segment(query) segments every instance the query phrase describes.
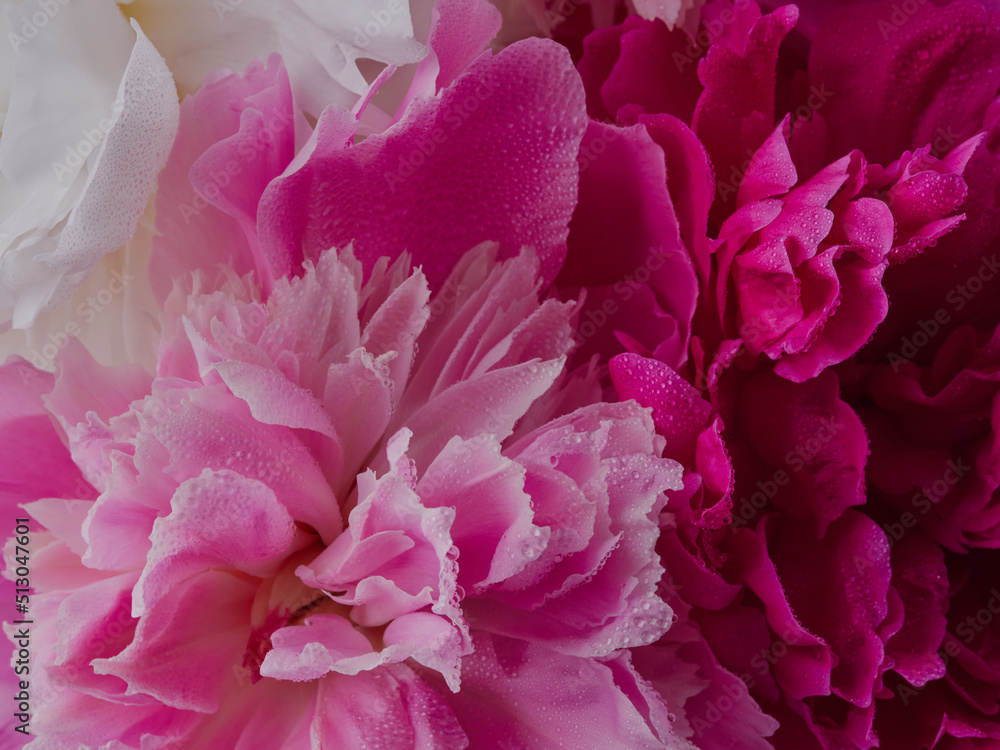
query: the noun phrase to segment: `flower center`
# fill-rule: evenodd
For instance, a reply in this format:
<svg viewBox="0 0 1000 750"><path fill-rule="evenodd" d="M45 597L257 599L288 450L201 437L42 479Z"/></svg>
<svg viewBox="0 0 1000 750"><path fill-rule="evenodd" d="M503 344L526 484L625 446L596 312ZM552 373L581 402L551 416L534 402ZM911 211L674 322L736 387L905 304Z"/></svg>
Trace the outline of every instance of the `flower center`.
<svg viewBox="0 0 1000 750"><path fill-rule="evenodd" d="M251 630L242 666L249 671L251 682L255 684L261 679L260 668L267 654L272 648L271 637L274 632L285 627L303 625L308 617L318 614L337 614L349 620L352 607L334 601L329 594L343 594L344 592L318 590L303 583L295 574L297 568L313 561L325 548L320 541L289 557L276 575L263 581L257 591L251 613ZM383 646L381 635L384 628L365 628L354 625L355 629L364 634L377 650Z"/></svg>

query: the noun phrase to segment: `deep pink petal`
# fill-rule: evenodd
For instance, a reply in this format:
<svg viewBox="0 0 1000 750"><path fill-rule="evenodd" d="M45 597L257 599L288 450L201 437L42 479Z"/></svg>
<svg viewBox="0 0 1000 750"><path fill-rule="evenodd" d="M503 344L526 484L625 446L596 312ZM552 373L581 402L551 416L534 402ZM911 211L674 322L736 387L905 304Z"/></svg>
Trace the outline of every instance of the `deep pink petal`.
<svg viewBox="0 0 1000 750"><path fill-rule="evenodd" d="M0 444L0 499L13 503L34 500L44 497L94 498L94 489L85 479L72 459L43 403L42 395L51 391L54 385L54 376L36 369L21 358L10 358L0 369L0 420L2 440Z"/></svg>
<svg viewBox="0 0 1000 750"><path fill-rule="evenodd" d="M938 6L931 3L914 5L912 13L896 12L891 0L876 3L852 5L832 13L821 28L811 48L809 63L810 81L832 94L821 112L829 127L828 157L837 158L851 148L860 148L870 160L888 165L905 150L936 142L958 143L981 129L983 111L996 94L1000 81L1000 19L991 9L969 0Z"/></svg>
<svg viewBox="0 0 1000 750"><path fill-rule="evenodd" d="M742 393L740 408L740 420L750 445L777 471L783 471L786 483L797 490L795 500L782 501L780 493L776 502L781 502L784 510L796 517L812 520L819 535L850 506L864 504L864 469L867 451L867 437L859 419L852 409L839 398L839 382L832 372L824 371L819 377L800 384L794 384L770 374L762 373L753 378Z"/></svg>
<svg viewBox="0 0 1000 750"><path fill-rule="evenodd" d="M390 130L340 152L316 156L308 215L297 219L291 196L277 183L266 192L259 215L260 236L271 253L314 258L324 249L354 242L355 250L369 268L379 256L397 257L405 248L423 267L433 288L438 287L461 255L484 240L499 241L503 252L510 255L524 245L534 246L542 260L543 276L551 280L564 259L568 221L576 191L576 153L585 124L582 87L565 51L556 44L541 40L524 40L492 58L479 59L438 99L415 101L404 119Z"/></svg>

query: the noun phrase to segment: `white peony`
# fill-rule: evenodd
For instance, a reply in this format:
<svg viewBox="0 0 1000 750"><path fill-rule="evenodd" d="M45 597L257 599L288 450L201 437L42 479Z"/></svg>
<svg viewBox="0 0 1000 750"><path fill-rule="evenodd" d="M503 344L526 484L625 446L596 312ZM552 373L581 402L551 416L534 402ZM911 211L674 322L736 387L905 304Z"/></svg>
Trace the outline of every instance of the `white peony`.
<svg viewBox="0 0 1000 750"><path fill-rule="evenodd" d="M0 360L15 352L48 369L69 335L79 337L108 364L149 359L157 332L145 273L151 232L137 230L178 127L178 98L196 90L207 75L218 69L241 70L253 60L278 51L285 60L298 110L314 118L331 102L351 108L369 91L369 81L386 65L404 65L422 60L432 2L425 0L407 0L122 0L0 0L0 151ZM374 104L365 116L388 123L393 112L380 115ZM304 139L310 129L304 117L296 124Z"/></svg>
<svg viewBox="0 0 1000 750"><path fill-rule="evenodd" d="M118 248L132 235L155 186L156 177L169 152L177 128L179 112L177 94L169 68L135 22L130 25L112 0L29 0L20 5L6 6L7 40L14 53L10 73L10 95L0 141L0 307L15 328L27 328L41 312L67 299L104 255Z"/></svg>

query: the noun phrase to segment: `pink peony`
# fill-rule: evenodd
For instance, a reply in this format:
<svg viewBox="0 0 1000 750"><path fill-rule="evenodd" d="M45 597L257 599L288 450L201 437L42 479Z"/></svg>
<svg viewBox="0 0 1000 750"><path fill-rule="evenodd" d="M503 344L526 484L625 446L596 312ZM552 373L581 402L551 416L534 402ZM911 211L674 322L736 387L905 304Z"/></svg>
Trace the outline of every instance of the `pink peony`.
<svg viewBox="0 0 1000 750"><path fill-rule="evenodd" d="M100 368L79 345L67 347L55 380L14 359L5 365L7 397L34 403L31 428L58 465L44 477L12 465L6 475L37 524L33 607L39 619L32 668L47 698L32 721L38 744L76 742L133 747L178 740L191 747L298 747L309 735L336 746L383 741L422 747L464 747L490 725L512 742L541 746L587 727L577 746L679 747L661 700L634 671L620 649L655 642L670 626L673 611L655 592L663 569L654 551L664 490L681 488L679 465L665 458L648 410L633 403L577 405L586 389L563 374L573 305L537 299L538 262L527 252L501 264L490 246L468 253L433 300L421 271L410 272L407 258L376 264L367 283L351 252L326 251L299 279L278 280L265 302L254 282L231 275L215 288L199 274L177 283L167 302L157 377L133 367ZM533 692L560 703L563 724L542 721L547 704L522 701ZM97 498L52 499L54 487L82 482ZM22 438L7 421L6 451Z"/></svg>

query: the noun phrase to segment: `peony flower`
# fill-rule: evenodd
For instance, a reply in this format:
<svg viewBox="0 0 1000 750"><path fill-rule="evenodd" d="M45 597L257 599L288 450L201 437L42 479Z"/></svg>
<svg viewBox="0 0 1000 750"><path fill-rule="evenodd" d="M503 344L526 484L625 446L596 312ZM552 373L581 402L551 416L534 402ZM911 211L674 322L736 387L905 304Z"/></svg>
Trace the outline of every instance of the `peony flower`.
<svg viewBox="0 0 1000 750"><path fill-rule="evenodd" d="M409 271L407 258L377 264L366 283L351 252L327 251L298 278L278 280L265 302L256 283L233 275L216 286L199 274L177 283L166 303L157 377L134 367L102 368L78 345L67 346L54 379L15 359L5 365L11 395L57 420L66 444L43 418L31 427L64 468L41 477L9 468L27 510L40 526L33 605L40 622L32 665L50 699L36 711L32 727L46 741L130 746L167 741L235 747L264 742L277 747L298 747L308 731L325 743L404 742L409 746L462 747L486 726L502 722L511 741L545 745L557 730L540 724L544 704L521 704L527 689L562 696L568 716L608 712L577 740L583 746L680 747L656 695L648 691L620 650L656 641L671 624L672 609L654 593L663 570L654 552L665 489L680 489L680 466L665 458L649 412L634 403L577 405L563 373L573 305L537 299L538 261L529 253L498 264L494 247L469 252L432 302L423 273ZM51 499L53 483L81 480L97 498ZM519 652L525 663L499 678L496 666ZM260 714L268 704L268 724L236 719ZM210 609L212 630L201 627Z"/></svg>
<svg viewBox="0 0 1000 750"><path fill-rule="evenodd" d="M0 493L32 531L32 747L555 747L853 749L990 747L999 740L996 645L996 376L1000 13L979 1L841 3L384 1L317 6L295 2L181 3L87 1L87 24L57 4L5 5L10 31L44 13L47 36L17 37L0 155L17 229L0 261L16 325L39 321L2 348L27 354L0 367ZM103 104L130 138L142 112L157 122L142 154L114 160L112 128L63 193L36 182L55 140L26 91L54 92L51 43L82 57L73 112ZM134 68L166 71L161 110L108 104L114 91L136 103ZM70 332L72 290L107 299L102 325ZM111 218L91 208L103 185L128 176L139 181ZM115 29L109 49L94 47L91 25ZM114 273L130 275L121 295L108 291ZM17 569L16 542L7 543L8 575ZM185 97L177 114L170 74Z"/></svg>
<svg viewBox="0 0 1000 750"><path fill-rule="evenodd" d="M137 228L177 130L176 82L182 96L194 91L222 65L238 69L271 52L283 53L292 73L290 83L297 99L296 126L303 135L309 129L300 112L317 116L328 103L350 107L374 93L358 67L359 59L391 67L414 64L425 58L428 49L415 38L408 2L357 4L336 9L301 8L297 3L236 2L165 4L153 0L123 3L101 0L67 4L32 1L5 4L1 22L7 42L0 93L4 130L0 145L0 173L6 185L0 223L0 304L15 329L25 329L43 315L42 323L27 334L14 334L25 343L4 347L32 357L36 363L51 370L55 353L41 353L46 347L60 349L69 336L81 337L98 350L107 346L101 337L89 334L89 315L43 314L62 304L61 310L94 309L93 294L107 290L120 298L125 287L143 273L150 236ZM366 108L364 128L378 130L390 123L401 94ZM104 262L119 273L87 282L102 258L132 239L127 259ZM126 361L139 355L142 335L127 333L128 352L109 351L103 361ZM133 284L126 307L137 319L150 313ZM417 13L429 15L431 9L417 2ZM106 212L109 199L114 205L114 216ZM120 183L132 186L120 196ZM101 311L113 306L103 301Z"/></svg>
<svg viewBox="0 0 1000 750"><path fill-rule="evenodd" d="M134 232L177 129L177 103L172 74L137 24L130 27L110 0L97 0L69 5L41 3L32 0L9 10L6 21L10 24L8 39L16 52L11 67L10 98L0 140L0 170L4 191L4 207L0 220L0 303L14 327L27 328L40 312L66 300L102 256L120 247Z"/></svg>
<svg viewBox="0 0 1000 750"><path fill-rule="evenodd" d="M147 29L151 40L166 59L183 95L195 92L218 69L242 70L255 59L280 54L289 70L297 105L315 118L332 102L349 108L369 93L369 83L362 72L366 63L401 66L419 62L427 55L426 40L415 27L414 17L429 16L432 3L404 0L368 0L346 3L303 3L292 0L220 0L214 4L196 1L131 0L123 7Z"/></svg>
<svg viewBox="0 0 1000 750"><path fill-rule="evenodd" d="M669 493L660 548L683 619L717 661L719 679L740 678L758 704L781 723L771 740L775 747L945 747L949 737L992 737L993 678L989 668L958 672L956 646L948 653L949 584L967 577L940 549L991 545L990 340L996 321L991 252L997 236L993 41L996 15L969 2L902 10L889 3L829 10L806 5L802 24L791 7L764 14L753 4L710 3L697 36L633 18L585 37L580 65L590 116L616 122L590 128L612 135L596 154L581 147L581 166L598 165L620 181L611 191L637 219L621 225L594 200L576 214L599 248L575 255L572 233L561 280L616 257L607 238L640 236L639 249L590 289L626 289L668 243L649 237L677 236L698 275L698 306L684 324L686 345L651 312L685 298L685 276L636 284L657 292L644 318L619 304L600 321L610 330L584 343L609 361L616 392L653 409L654 423L685 467L684 491ZM711 722L706 704L645 672L666 693L705 747L723 746L722 731L739 732L741 747L766 737L738 687L726 695L727 713ZM916 732L899 725L915 690L929 720ZM856 63L865 49L881 59L877 75ZM674 628L653 649L670 648L683 631ZM988 586L963 622L989 604ZM918 517L911 504L918 493L929 512ZM648 215L671 230L655 235ZM990 70L972 84L966 70ZM645 213L654 195L663 208ZM581 208L588 178L581 174Z"/></svg>

